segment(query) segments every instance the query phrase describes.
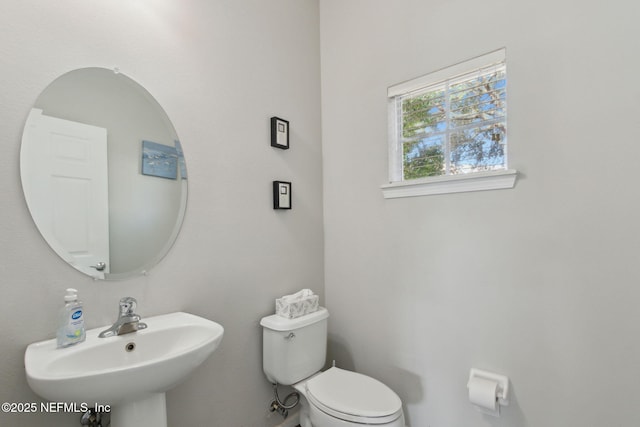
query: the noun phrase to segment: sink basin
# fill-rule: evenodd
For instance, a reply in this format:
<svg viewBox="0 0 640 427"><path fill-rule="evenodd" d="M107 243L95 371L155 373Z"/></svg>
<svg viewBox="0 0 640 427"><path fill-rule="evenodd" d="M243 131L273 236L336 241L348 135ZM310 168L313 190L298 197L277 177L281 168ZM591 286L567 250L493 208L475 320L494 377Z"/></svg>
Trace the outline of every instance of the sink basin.
<svg viewBox="0 0 640 427"><path fill-rule="evenodd" d="M177 312L169 314L143 318L148 328L132 333L106 338L98 338L98 334L108 326L87 331L85 342L66 348L56 348L56 339L35 343L28 346L25 355L25 366L28 383L34 392L48 400L58 402L68 402L107 405L115 412L121 407L130 406L134 403L147 401L147 411L164 409L164 425L166 425L166 407L164 401L164 393L182 381L209 357L221 342L225 330L218 323L187 313ZM119 427L116 416L112 412L112 427ZM139 408L128 408L139 412ZM145 425L150 419L145 417Z"/></svg>

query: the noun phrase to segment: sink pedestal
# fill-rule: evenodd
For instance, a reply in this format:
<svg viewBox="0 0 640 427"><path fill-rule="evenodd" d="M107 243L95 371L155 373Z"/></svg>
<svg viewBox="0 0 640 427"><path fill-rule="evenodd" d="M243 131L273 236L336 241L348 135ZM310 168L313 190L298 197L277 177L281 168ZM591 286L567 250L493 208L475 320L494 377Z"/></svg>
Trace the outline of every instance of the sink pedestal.
<svg viewBox="0 0 640 427"><path fill-rule="evenodd" d="M165 393L155 393L149 395L142 399L118 404L111 408L111 427L138 427L142 426L167 427L166 406L166 402Z"/></svg>

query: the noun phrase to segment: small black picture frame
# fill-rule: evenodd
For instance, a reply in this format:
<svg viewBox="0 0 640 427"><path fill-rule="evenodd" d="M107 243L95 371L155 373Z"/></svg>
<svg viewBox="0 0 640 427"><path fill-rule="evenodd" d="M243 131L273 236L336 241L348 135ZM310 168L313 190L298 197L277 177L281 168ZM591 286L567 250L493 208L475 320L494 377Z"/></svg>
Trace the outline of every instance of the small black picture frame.
<svg viewBox="0 0 640 427"><path fill-rule="evenodd" d="M282 149L289 149L289 121L275 116L271 118L271 146Z"/></svg>
<svg viewBox="0 0 640 427"><path fill-rule="evenodd" d="M291 182L281 181L273 181L273 209L280 210L287 210L292 208L292 186Z"/></svg>

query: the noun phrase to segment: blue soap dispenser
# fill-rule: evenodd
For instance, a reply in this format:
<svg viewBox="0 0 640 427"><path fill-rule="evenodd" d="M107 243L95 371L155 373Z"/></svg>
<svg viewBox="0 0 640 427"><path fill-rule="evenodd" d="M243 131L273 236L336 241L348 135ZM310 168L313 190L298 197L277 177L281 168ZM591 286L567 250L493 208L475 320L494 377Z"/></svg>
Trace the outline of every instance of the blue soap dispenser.
<svg viewBox="0 0 640 427"><path fill-rule="evenodd" d="M70 346L86 340L86 336L84 324L84 316L82 303L77 296L77 290L72 288L67 288L65 298L64 296L65 304L60 313L57 334L57 348Z"/></svg>

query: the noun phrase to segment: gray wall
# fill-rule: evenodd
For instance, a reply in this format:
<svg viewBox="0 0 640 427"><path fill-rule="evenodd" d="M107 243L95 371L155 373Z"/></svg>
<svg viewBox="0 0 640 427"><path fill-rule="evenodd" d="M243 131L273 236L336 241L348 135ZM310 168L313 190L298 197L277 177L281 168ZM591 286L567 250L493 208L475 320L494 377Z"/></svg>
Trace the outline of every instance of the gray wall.
<svg viewBox="0 0 640 427"><path fill-rule="evenodd" d="M325 289L333 353L339 364L379 377L397 390L404 402L411 427L506 426L512 427L639 426L640 328L639 244L637 161L640 156L640 106L638 46L640 6L632 2L559 1L517 2L512 1L322 0L320 4L322 73L325 236ZM383 200L379 186L387 180L386 87L504 46L507 46L510 165L521 173L515 189L403 199ZM512 401L499 420L481 415L468 404L466 385L471 366L509 374L513 389Z"/></svg>
<svg viewBox="0 0 640 427"><path fill-rule="evenodd" d="M221 346L190 380L168 394L169 426L274 426L283 420L267 411L273 392L262 372L260 317L273 312L274 298L307 286L323 295L322 179L321 175L318 1L313 0L171 1L135 1L81 2L66 0L52 2L4 0L0 20L0 194L2 209L0 258L2 327L0 331L0 402L38 402L25 380L23 356L27 344L55 336L55 319L66 287L77 287L85 305L88 327L97 327L114 321L120 296L136 296L142 316L183 310L218 321L227 329ZM22 194L18 167L22 126L39 93L54 79L73 68L115 67L148 89L171 118L184 148L189 174L189 198L185 223L174 247L149 276L117 282L94 282L63 263L48 247L33 225ZM77 425L78 414L0 414L0 426L50 426ZM269 146L269 118L275 114L291 121L291 149L285 152ZM277 212L272 209L271 180L293 180L293 211Z"/></svg>

